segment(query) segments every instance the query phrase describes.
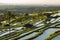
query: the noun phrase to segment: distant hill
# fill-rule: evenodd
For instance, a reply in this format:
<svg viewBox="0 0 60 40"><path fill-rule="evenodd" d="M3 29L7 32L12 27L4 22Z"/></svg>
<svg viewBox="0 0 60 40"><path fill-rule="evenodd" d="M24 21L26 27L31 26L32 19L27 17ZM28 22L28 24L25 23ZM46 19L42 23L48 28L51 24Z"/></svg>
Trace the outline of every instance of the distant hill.
<svg viewBox="0 0 60 40"><path fill-rule="evenodd" d="M0 12L4 12L10 10L20 12L31 12L35 10L48 10L53 9L56 10L54 9L60 10L60 6L46 6L48 5L40 6L27 6L15 5L0 5Z"/></svg>
<svg viewBox="0 0 60 40"><path fill-rule="evenodd" d="M9 9L15 9L26 8L55 8L60 9L60 6L50 6L46 5L34 6L28 6L24 5L26 6L20 5L0 5L0 10ZM0 4L1 4L1 3L0 2Z"/></svg>

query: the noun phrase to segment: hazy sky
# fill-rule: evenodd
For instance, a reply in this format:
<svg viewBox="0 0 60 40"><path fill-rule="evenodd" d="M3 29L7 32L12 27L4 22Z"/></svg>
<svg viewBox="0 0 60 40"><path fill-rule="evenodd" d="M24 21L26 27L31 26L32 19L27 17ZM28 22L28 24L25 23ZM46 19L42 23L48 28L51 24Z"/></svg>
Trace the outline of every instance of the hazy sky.
<svg viewBox="0 0 60 40"><path fill-rule="evenodd" d="M0 4L2 5L2 4L15 5L44 5L42 4L51 5L60 5L60 0L0 0Z"/></svg>

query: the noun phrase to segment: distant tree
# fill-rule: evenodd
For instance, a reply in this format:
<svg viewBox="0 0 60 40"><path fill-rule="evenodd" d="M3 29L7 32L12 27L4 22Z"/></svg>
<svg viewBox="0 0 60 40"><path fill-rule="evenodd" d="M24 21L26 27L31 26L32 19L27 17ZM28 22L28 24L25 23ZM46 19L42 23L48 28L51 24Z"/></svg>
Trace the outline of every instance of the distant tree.
<svg viewBox="0 0 60 40"><path fill-rule="evenodd" d="M5 24L7 25L3 25L6 26L10 26L10 24Z"/></svg>
<svg viewBox="0 0 60 40"><path fill-rule="evenodd" d="M15 17L14 13L10 12L12 11L7 11L9 12L7 13L9 17L9 18L14 17Z"/></svg>
<svg viewBox="0 0 60 40"><path fill-rule="evenodd" d="M28 13L26 13L25 16L28 16Z"/></svg>
<svg viewBox="0 0 60 40"><path fill-rule="evenodd" d="M2 25L1 21L0 24L1 25Z"/></svg>

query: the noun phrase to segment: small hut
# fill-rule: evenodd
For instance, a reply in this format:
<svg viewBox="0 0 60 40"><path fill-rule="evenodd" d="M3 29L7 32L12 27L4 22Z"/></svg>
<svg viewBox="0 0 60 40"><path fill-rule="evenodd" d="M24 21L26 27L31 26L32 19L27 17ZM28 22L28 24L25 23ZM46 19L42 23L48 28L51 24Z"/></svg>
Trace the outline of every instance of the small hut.
<svg viewBox="0 0 60 40"><path fill-rule="evenodd" d="M32 28L33 26L34 25L28 23L23 26L27 28Z"/></svg>

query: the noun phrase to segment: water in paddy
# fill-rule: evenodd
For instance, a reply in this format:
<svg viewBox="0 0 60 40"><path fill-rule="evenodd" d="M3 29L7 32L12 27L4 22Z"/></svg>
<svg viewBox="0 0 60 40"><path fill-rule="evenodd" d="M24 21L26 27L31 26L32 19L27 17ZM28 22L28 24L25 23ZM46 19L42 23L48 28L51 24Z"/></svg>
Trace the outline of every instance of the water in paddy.
<svg viewBox="0 0 60 40"><path fill-rule="evenodd" d="M18 39L19 40L23 40L31 37L36 34L38 33L36 32L35 32L31 34L22 38Z"/></svg>
<svg viewBox="0 0 60 40"><path fill-rule="evenodd" d="M60 35L57 36L51 40L60 40Z"/></svg>
<svg viewBox="0 0 60 40"><path fill-rule="evenodd" d="M56 31L60 30L60 29L56 28L49 28L51 29L47 29L46 32L45 30L43 34L32 40L46 40L44 39L48 37L48 36ZM59 38L55 38L54 40L57 39ZM60 40L60 35L59 37Z"/></svg>

